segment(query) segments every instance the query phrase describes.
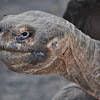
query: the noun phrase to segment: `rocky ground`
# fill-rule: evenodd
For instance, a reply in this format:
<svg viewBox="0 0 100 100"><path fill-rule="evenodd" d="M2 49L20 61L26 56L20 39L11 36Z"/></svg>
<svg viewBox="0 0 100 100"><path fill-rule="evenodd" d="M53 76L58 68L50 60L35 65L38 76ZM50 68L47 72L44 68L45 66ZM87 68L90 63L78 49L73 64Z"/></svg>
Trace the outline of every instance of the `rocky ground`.
<svg viewBox="0 0 100 100"><path fill-rule="evenodd" d="M10 71L4 64L0 62L0 100L51 100L51 98L55 95L57 91L66 85L69 84L69 81L68 81L62 77L56 74L54 74L46 76L38 76L30 75L20 74ZM15 14L17 14L25 11L32 10L39 10L47 12L58 16L62 16L65 10L67 3L70 0L0 0L0 20L2 19L4 15Z"/></svg>

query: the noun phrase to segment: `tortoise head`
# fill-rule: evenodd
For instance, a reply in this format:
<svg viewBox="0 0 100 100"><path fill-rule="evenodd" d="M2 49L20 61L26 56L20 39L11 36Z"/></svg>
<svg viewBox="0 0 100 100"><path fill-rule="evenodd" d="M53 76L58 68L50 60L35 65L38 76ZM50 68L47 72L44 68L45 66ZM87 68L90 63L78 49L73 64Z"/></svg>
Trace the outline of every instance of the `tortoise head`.
<svg viewBox="0 0 100 100"><path fill-rule="evenodd" d="M31 11L16 15L10 15L6 17L2 20L0 22L0 60L4 62L11 70L22 73L41 74L57 73L57 67L60 65L64 64L64 62L61 58L61 56L62 56L67 44L66 43L65 39L66 31L65 26L62 26L65 24L65 20L64 19L53 16L53 15L38 11Z"/></svg>

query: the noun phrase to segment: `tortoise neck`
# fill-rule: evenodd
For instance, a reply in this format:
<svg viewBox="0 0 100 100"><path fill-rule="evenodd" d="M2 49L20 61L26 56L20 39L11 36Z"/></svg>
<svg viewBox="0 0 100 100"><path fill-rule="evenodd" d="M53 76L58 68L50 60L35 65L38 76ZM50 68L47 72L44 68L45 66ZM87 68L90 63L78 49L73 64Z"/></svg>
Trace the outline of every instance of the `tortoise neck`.
<svg viewBox="0 0 100 100"><path fill-rule="evenodd" d="M68 54L66 51L65 55L65 59L64 57L66 64L66 70L71 77L72 75L72 79L74 79L75 80L73 81L77 83L86 90L96 95L100 98L100 86L98 80L96 73L97 73L99 68L100 68L98 63L100 61L100 60L96 60L99 59L97 54L99 54L100 50L100 49L98 49L100 45L100 42L98 41L96 41L92 39L88 36L84 34L73 25L71 23L69 26L70 31L69 40L70 45L69 46L69 50ZM98 74L98 77L100 77L100 74ZM97 62L94 61L99 61Z"/></svg>

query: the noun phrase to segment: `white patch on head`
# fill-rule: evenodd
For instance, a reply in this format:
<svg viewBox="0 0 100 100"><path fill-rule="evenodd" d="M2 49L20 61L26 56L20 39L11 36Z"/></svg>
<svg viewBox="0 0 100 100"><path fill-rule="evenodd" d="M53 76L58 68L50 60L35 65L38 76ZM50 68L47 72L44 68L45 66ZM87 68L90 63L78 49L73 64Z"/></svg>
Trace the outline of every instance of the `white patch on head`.
<svg viewBox="0 0 100 100"><path fill-rule="evenodd" d="M21 50L21 44L16 44L19 50L20 48Z"/></svg>
<svg viewBox="0 0 100 100"><path fill-rule="evenodd" d="M10 41L8 42L7 42L6 46L7 45L8 48L12 42Z"/></svg>
<svg viewBox="0 0 100 100"><path fill-rule="evenodd" d="M0 36L2 36L4 33L5 32L0 32Z"/></svg>
<svg viewBox="0 0 100 100"><path fill-rule="evenodd" d="M44 53L40 52L41 55L44 56Z"/></svg>
<svg viewBox="0 0 100 100"><path fill-rule="evenodd" d="M25 28L20 28L20 31L21 33L25 31L27 29Z"/></svg>
<svg viewBox="0 0 100 100"><path fill-rule="evenodd" d="M2 42L1 40L0 45L3 46L4 44L3 40Z"/></svg>
<svg viewBox="0 0 100 100"><path fill-rule="evenodd" d="M31 42L27 42L27 45L31 45L31 46L35 44L36 42L37 41L33 41Z"/></svg>

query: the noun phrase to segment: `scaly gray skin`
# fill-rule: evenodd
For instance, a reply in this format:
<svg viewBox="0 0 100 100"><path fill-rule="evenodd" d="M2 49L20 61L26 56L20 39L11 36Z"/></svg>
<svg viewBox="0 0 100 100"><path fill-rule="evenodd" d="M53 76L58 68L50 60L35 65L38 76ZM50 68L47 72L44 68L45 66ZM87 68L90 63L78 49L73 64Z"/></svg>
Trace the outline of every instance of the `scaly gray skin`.
<svg viewBox="0 0 100 100"><path fill-rule="evenodd" d="M30 11L17 15L11 15L5 18L1 21L0 22L0 60L1 60L12 70L21 73L33 74L34 75L43 74L58 73L62 75L68 79L76 83L77 83L84 89L96 97L100 99L100 42L92 39L89 36L85 35L80 31L73 25L67 21L62 18L57 17L53 15L39 11Z"/></svg>
<svg viewBox="0 0 100 100"><path fill-rule="evenodd" d="M60 90L52 99L53 100L98 100L98 99L92 96L82 89L81 89L79 85L72 83L69 84ZM77 91L77 92L76 93L76 91Z"/></svg>

